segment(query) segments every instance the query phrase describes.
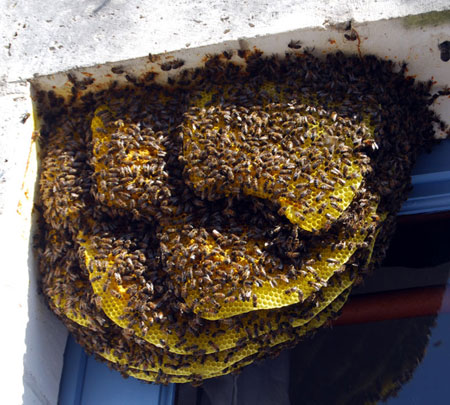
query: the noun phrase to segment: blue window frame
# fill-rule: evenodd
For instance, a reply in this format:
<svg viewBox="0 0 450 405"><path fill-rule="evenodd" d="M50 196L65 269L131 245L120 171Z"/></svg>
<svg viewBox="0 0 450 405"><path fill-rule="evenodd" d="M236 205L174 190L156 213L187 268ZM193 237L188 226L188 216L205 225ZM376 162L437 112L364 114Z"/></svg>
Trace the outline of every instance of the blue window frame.
<svg viewBox="0 0 450 405"><path fill-rule="evenodd" d="M450 140L444 140L433 149L432 153L423 155L419 157L414 169L412 179L413 189L408 199L404 204L399 214L404 215L432 213L450 210Z"/></svg>
<svg viewBox="0 0 450 405"><path fill-rule="evenodd" d="M124 379L119 372L109 369L106 364L98 361L92 356L88 356L80 345L76 343L73 337L69 336L67 342L64 357L64 364L59 393L59 405L169 405L174 404L175 388L173 384L166 386L145 383L133 378Z"/></svg>

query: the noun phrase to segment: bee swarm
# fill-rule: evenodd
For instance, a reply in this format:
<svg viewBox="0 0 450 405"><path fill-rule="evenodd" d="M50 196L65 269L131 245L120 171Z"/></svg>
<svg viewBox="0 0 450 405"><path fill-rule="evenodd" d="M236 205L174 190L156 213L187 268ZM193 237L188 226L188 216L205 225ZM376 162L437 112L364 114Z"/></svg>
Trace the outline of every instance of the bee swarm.
<svg viewBox="0 0 450 405"><path fill-rule="evenodd" d="M383 258L397 214L410 188L410 172L418 153L434 144L433 122L444 126L429 108L431 84L415 83L391 62L372 57L347 57L339 53L321 60L308 53L266 57L258 53L246 54L246 67L233 63L229 53L208 58L203 68L183 71L166 86L134 79L134 84L123 88L112 85L109 89L79 97L75 78L72 100L66 102L51 92L38 94L41 104L43 156L40 183L40 204L42 215L39 250L42 289L50 305L83 347L125 375L159 383L200 381L240 370L244 366L282 351L337 316L352 288Z"/></svg>

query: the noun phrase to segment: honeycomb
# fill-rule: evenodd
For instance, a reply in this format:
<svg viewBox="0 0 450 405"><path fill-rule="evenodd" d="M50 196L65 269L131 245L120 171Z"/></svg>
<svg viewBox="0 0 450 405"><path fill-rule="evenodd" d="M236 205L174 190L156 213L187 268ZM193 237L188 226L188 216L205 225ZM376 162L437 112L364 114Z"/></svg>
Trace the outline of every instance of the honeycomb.
<svg viewBox="0 0 450 405"><path fill-rule="evenodd" d="M64 102L51 91L37 97L50 109L37 111L44 123L42 130L43 157L39 184L42 219L38 249L41 288L52 310L60 317L81 345L124 375L159 383L200 381L239 370L255 361L280 352L337 315L351 290L383 257L395 215L407 195L411 168L416 155L432 143L433 123L439 120L430 109L429 86L408 80L389 63L372 57L354 58L336 54L320 60L309 54L266 57L249 53L245 68L219 56L207 58L204 68L184 71L167 86L147 82L83 95Z"/></svg>
<svg viewBox="0 0 450 405"><path fill-rule="evenodd" d="M287 343L294 341L322 326L333 314L339 311L344 304L348 296L348 291L343 293L343 299L338 301L323 313L323 317L316 317L307 324L305 328L291 330L284 335L271 340L270 345L269 353L276 352L281 347ZM245 358L221 371L216 373L212 373L208 375L195 375L196 379L192 376L182 377L173 377L168 375L168 382L182 383L197 379L202 380L206 378L211 378L232 372L252 363L259 358L258 353ZM154 373L146 371L145 372L134 369L128 369L125 373L131 376L139 378L148 381L154 381L158 378ZM267 355L266 351L263 355Z"/></svg>
<svg viewBox="0 0 450 405"><path fill-rule="evenodd" d="M91 319L87 315L83 314L80 308L80 304L77 302L73 304L73 307L69 308L68 305L70 298L67 294L62 293L52 297L53 304L69 319L74 322L84 327L91 327L91 328L95 325ZM76 288L82 288L86 286L82 284L78 284Z"/></svg>
<svg viewBox="0 0 450 405"><path fill-rule="evenodd" d="M330 245L332 247L322 247L312 250L312 256L321 257L313 263L302 267L304 276L299 276L296 280L280 279L275 287L270 281L263 281L260 286L252 287L249 294L252 298L247 300L228 300L233 287L231 282L222 282L214 294L220 297L213 303L209 300L200 300L197 290L188 287L189 292L185 298L188 304L200 301L193 310L204 318L212 320L221 319L256 310L278 308L304 301L317 290L316 281L327 282L333 274L345 264L367 236L366 232L359 231L349 237L342 231ZM183 272L188 268L196 269L203 274L212 274L220 270L228 275L231 280L235 279L239 269L245 266L249 267L255 263L264 263L264 257L268 254L264 250L264 241L258 240L247 240L245 247L245 255L238 256L236 261L231 260L228 264L229 259L232 255L232 249L221 249L219 241L210 234L198 249L200 252L193 261L188 259L183 268ZM376 205L368 212L365 221L361 225L362 230L373 222L372 216L376 211ZM191 246L198 244L198 239L181 239L183 249L189 250ZM265 264L266 272L287 274L287 266L283 266L280 270L268 268ZM185 257L182 253L175 249L171 258L176 267L177 257ZM181 232L175 227L168 234L170 238L174 239L174 233ZM339 242L345 246L341 250L337 250L333 247ZM198 260L197 257L206 258L204 261ZM250 260L244 260L248 256ZM216 302L219 304L217 309Z"/></svg>
<svg viewBox="0 0 450 405"><path fill-rule="evenodd" d="M171 368L170 364L163 364L160 369L167 374L180 375L199 374L203 374L209 378L223 374L223 369L230 367L255 354L259 351L261 344L260 339L253 339L256 341L249 340L246 345L241 348L237 351L231 349L218 352L215 356L207 355L200 360L194 356L183 356L184 363L190 365L177 370L174 364ZM265 344L268 348L292 339L292 333L296 334L295 329L288 332L277 333L276 335L264 335ZM318 327L317 322L310 320L301 331L302 335ZM111 362L118 362L111 354L102 353L101 355ZM159 367L144 367L142 366L137 369L148 371L159 371ZM338 304L343 305L343 301L336 304L337 305L330 304L334 309ZM270 343L267 342L267 336L271 336ZM121 360L126 364L126 359Z"/></svg>
<svg viewBox="0 0 450 405"><path fill-rule="evenodd" d="M64 123L51 134L48 141L53 146L45 154L42 164L40 180L40 187L43 216L46 222L55 230L66 229L76 233L80 226L80 214L89 210L86 200L89 191L84 180L87 176L84 160L86 151L86 146L78 133L70 131L69 137L64 135L69 131L70 123Z"/></svg>
<svg viewBox="0 0 450 405"><path fill-rule="evenodd" d="M181 371L176 364L171 364L169 358L169 361L160 366L154 365L145 365L145 371L161 371L167 374L181 375L185 373L199 373L201 372L209 374L220 372L220 367L230 366L246 357L258 352L258 340L254 343L249 341L246 347L239 351L228 350L220 352L216 355L212 356L207 355L202 358L201 363L198 360L198 356L183 356L183 367ZM314 306L313 311L309 318L323 311L327 311L327 305L334 305L332 301L345 289L353 282L349 280L347 273L342 278L342 282L333 284L324 289L324 300L321 306ZM95 328L95 320L87 313L83 317L62 305L57 305L57 307L63 309L64 315L81 326ZM98 351L99 355L114 363L127 364L130 360L123 357L119 359L114 353L114 345L120 346L116 339L108 339L107 342L113 347L108 351ZM291 323L294 328L308 322L306 318L301 321L297 319ZM76 304L86 306L86 295L80 295L80 301ZM82 286L80 280L78 287L86 290L88 285ZM274 344L281 341L282 337L277 337ZM84 284L89 284L85 279ZM279 324L285 324L282 320ZM164 356L163 351L159 355ZM190 364L186 368L186 364Z"/></svg>
<svg viewBox="0 0 450 405"><path fill-rule="evenodd" d="M169 326L162 323L153 323L145 322L152 315L148 314L140 318L140 322L133 326L134 332L141 338L158 347L167 347L170 352L181 354L189 354L198 349L203 350L206 354L216 352L216 346L221 350L233 348L238 342L247 337L267 333L278 326L274 322L270 328L268 323L273 317L273 313L266 311L256 311L258 317L253 321L254 313L240 318L240 323L247 325L253 331L249 334L245 329L228 329L215 323L210 323L203 325L204 334L197 336L192 333L185 333L182 340L175 334L168 334L166 330ZM108 277L109 270L114 262L110 257L104 258L103 272L98 265L102 260L96 259L97 252L89 244L90 238L82 234L77 239L85 241L80 243L86 263L86 267L89 271L89 278L95 294L101 298L101 306L106 315L116 324L123 328L127 328L129 324L126 317L129 299L128 289L130 284L118 285L116 281ZM326 305L348 286L350 281L344 272L342 276L336 276L336 282L330 282L330 285L322 289L324 299L315 303L312 313L309 317L296 319L294 326L299 326L301 321L306 322ZM285 316L281 313L280 322L288 322L289 316ZM214 345L210 343L210 336L215 336ZM145 329L138 325L144 321L145 325ZM259 328L253 333L255 324ZM290 296L282 290L285 297ZM292 309L287 307L286 314Z"/></svg>
<svg viewBox="0 0 450 405"><path fill-rule="evenodd" d="M40 263L40 271L43 277L43 291L50 299L50 303L55 312L66 317L79 325L96 331L104 322L104 314L92 310L90 301L93 300L93 292L85 273L80 269L74 247L66 243L61 243L64 239L61 231L50 230L46 236L48 243L47 247L43 253ZM49 273L48 268L53 268L52 277L48 277Z"/></svg>
<svg viewBox="0 0 450 405"><path fill-rule="evenodd" d="M290 103L283 104L271 103L262 107L236 107L225 109L215 106L207 108L194 107L185 115L186 119L183 128L183 153L186 160L186 173L194 189L204 198L215 200L224 196L244 194L274 201L280 206L280 211L293 223L310 232L316 232L331 225L351 203L363 179L362 171L367 169L367 158L353 151L352 147L356 134L363 133L367 140L371 138L370 129L352 124L350 119L338 116L335 111L316 110L302 104Z"/></svg>
<svg viewBox="0 0 450 405"><path fill-rule="evenodd" d="M253 347L251 348L244 348L245 353L241 352L231 361L222 362L225 357L220 353L213 359L200 362L192 356L183 356L183 361L181 371L178 366L167 363L160 365L145 364L138 366L129 366L124 372L132 376L145 376L144 380L153 381L157 380L159 375L162 373L172 382L187 382L191 380L193 375L199 376L203 379L210 378L224 374L225 369L230 372L239 368L244 364L249 364L257 358L258 349ZM348 295L349 290L345 290L340 299L335 301L328 307L323 310L322 316L316 317L307 324L304 328L300 329L296 328L288 330L281 335L273 336L269 339L269 345L275 349L282 344L298 338L316 329L329 319L330 315L339 311L345 302ZM98 354L113 364L129 365L129 360L123 357L119 359L114 353L114 348L108 354L107 350ZM106 340L110 344L111 340ZM113 345L116 342L112 340Z"/></svg>
<svg viewBox="0 0 450 405"><path fill-rule="evenodd" d="M198 364L198 357L190 356L183 356L183 366L181 372L178 365L169 362L159 366L145 366L145 370L156 371L162 370L163 373L181 375L186 372L193 373L197 373L202 372L212 376L216 373L220 372L220 364L225 364L229 367L243 358L257 353L259 346L257 342L253 343L249 341L246 347L239 351L233 353L233 350L221 352L214 356L204 356L200 364ZM315 305L309 318L319 313L323 307L327 305L333 300L346 288L354 282L348 278L348 272L342 276L342 280L338 283L332 283L327 287L323 291L324 300L320 307ZM128 363L130 359L119 359L113 354L113 350L110 352L98 352L100 355L113 362L123 364ZM308 320L298 318L291 321L292 326L296 327L305 323ZM277 337L275 342L280 342L283 337ZM281 318L280 324L285 324Z"/></svg>
<svg viewBox="0 0 450 405"><path fill-rule="evenodd" d="M151 218L159 212L161 206L167 205L171 192L166 186L168 174L165 170L165 161L166 151L164 145L164 138L161 133L155 133L151 127L139 128L134 124L126 119L114 120L114 114L105 104L95 110L91 125L92 137L92 163L94 167L93 178L95 182L93 193L98 202L107 206L117 209L119 213L124 210L130 212L137 218L144 216Z"/></svg>

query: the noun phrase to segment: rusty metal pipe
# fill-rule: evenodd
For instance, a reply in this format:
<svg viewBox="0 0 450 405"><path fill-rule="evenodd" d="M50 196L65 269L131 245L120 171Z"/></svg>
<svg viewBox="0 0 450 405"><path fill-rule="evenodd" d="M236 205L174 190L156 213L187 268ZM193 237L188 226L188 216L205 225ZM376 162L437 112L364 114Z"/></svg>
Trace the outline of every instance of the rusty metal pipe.
<svg viewBox="0 0 450 405"><path fill-rule="evenodd" d="M376 293L359 296L354 296L350 298L348 303L344 307L341 316L331 323L334 325L339 325L354 324L387 320L432 315L439 313L450 313L450 288L447 286L438 286L434 287L415 288L390 292Z"/></svg>

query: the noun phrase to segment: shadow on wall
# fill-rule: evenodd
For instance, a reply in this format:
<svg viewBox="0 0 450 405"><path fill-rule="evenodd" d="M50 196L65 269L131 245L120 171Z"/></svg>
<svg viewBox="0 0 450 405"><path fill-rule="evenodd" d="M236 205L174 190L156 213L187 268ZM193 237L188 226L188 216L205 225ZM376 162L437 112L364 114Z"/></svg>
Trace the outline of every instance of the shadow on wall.
<svg viewBox="0 0 450 405"><path fill-rule="evenodd" d="M24 367L23 382L23 394L22 401L24 405L37 404L57 404L59 386L63 363L63 356L68 333L64 326L48 308L42 295L39 290L38 279L38 268L33 245L33 240L31 236L29 240L28 257L29 285L27 302L28 308L28 320L25 339L26 351L23 358ZM30 235L34 235L35 224L32 224Z"/></svg>

